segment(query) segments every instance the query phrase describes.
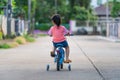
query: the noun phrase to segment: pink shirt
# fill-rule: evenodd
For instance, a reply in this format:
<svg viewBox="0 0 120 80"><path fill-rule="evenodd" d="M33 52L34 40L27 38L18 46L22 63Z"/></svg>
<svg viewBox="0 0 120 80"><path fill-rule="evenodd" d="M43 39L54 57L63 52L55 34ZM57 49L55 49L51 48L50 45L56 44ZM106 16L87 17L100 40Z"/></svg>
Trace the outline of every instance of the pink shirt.
<svg viewBox="0 0 120 80"><path fill-rule="evenodd" d="M65 37L64 35L68 33L68 30L63 26L56 27L58 26L52 26L49 31L48 33L50 36L51 34L53 38L53 42L61 42L67 39Z"/></svg>

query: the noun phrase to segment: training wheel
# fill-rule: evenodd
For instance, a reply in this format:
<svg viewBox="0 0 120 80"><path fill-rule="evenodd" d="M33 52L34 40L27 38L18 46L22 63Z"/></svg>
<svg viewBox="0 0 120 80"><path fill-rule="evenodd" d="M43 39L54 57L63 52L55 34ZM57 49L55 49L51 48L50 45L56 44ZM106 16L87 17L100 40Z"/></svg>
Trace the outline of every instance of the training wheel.
<svg viewBox="0 0 120 80"><path fill-rule="evenodd" d="M48 64L46 68L47 71L49 71L50 65Z"/></svg>
<svg viewBox="0 0 120 80"><path fill-rule="evenodd" d="M71 65L69 63L68 68L68 70L71 71Z"/></svg>

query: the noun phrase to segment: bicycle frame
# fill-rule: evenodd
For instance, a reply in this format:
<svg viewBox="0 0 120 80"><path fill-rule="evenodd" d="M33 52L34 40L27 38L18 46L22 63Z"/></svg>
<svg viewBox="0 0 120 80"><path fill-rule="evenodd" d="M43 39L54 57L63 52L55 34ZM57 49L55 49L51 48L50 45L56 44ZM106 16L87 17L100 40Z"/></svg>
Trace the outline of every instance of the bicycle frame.
<svg viewBox="0 0 120 80"><path fill-rule="evenodd" d="M57 70L59 71L61 66L61 68L63 68L64 56L65 54L62 44L58 44L56 49L55 52L55 59L54 57L55 60L53 61L57 63Z"/></svg>

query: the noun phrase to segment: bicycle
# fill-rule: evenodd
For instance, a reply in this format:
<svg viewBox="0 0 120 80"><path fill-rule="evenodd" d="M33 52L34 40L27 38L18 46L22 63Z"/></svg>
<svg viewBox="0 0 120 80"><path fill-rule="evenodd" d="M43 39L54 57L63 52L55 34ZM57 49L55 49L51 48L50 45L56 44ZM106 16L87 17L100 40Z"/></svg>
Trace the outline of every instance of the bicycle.
<svg viewBox="0 0 120 80"><path fill-rule="evenodd" d="M57 71L61 71L59 70L63 69L64 58L65 56L65 52L62 44L58 44L54 54L55 54L54 57L54 62L56 63L56 67ZM49 71L50 67L50 65L48 63L46 70ZM68 70L71 71L71 66L72 65L68 64Z"/></svg>

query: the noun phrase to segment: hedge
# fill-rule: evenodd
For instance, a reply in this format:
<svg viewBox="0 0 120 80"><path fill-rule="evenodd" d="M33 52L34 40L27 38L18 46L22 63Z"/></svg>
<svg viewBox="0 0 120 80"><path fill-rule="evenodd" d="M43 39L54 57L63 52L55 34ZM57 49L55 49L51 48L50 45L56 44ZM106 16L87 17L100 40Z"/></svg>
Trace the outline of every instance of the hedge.
<svg viewBox="0 0 120 80"><path fill-rule="evenodd" d="M39 24L35 26L35 30L48 31L52 25L51 23L42 23L40 24ZM68 29L70 28L69 24L61 24L64 26Z"/></svg>

